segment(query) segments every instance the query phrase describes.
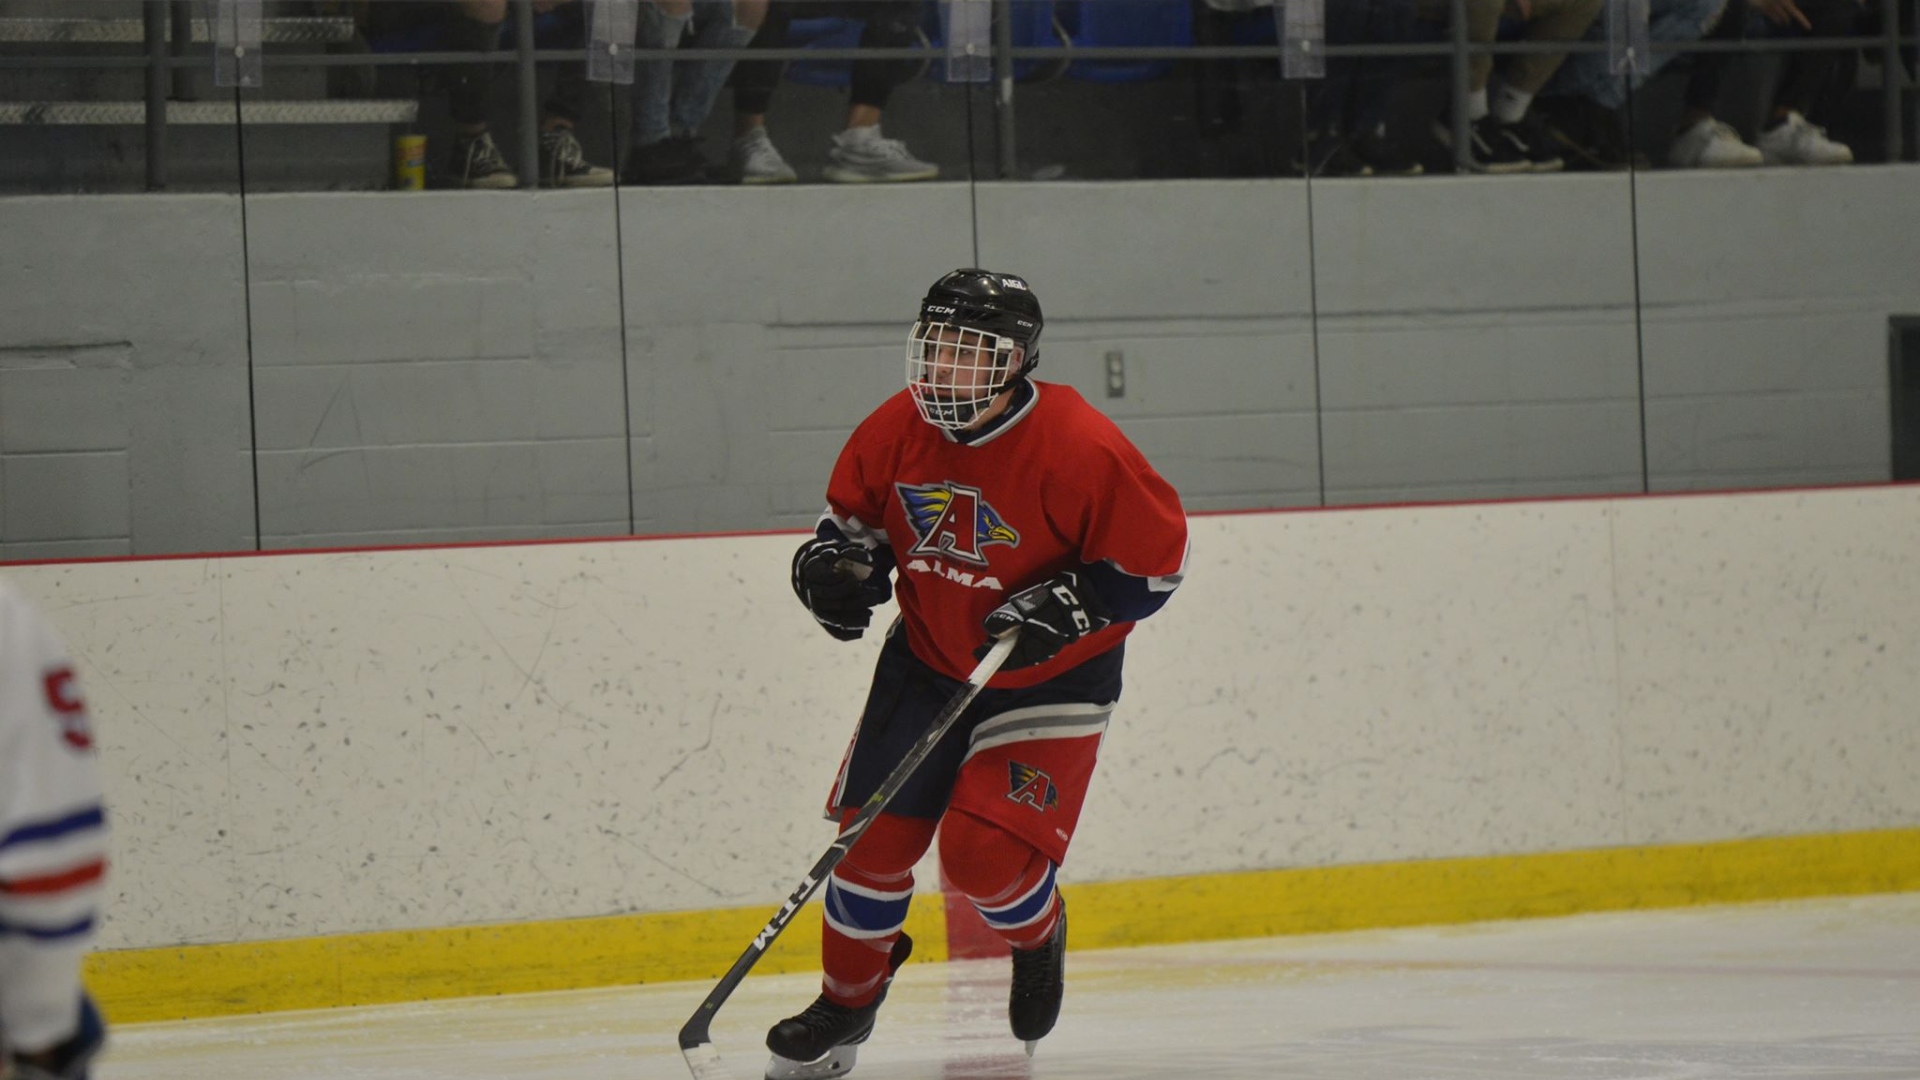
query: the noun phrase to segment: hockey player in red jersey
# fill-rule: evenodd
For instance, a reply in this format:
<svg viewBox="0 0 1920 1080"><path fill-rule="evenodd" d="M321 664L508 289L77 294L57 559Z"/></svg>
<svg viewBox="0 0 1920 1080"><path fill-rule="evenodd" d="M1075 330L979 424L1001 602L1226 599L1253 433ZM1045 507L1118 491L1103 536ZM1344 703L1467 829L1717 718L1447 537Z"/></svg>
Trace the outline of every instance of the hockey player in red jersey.
<svg viewBox="0 0 1920 1080"><path fill-rule="evenodd" d="M1109 716L1120 695L1124 642L1134 623L1158 610L1183 577L1187 548L1186 519L1177 495L1113 423L1067 386L1032 380L1044 318L1028 282L1012 275L967 268L944 275L927 293L908 341L906 385L856 428L833 467L826 513L792 562L793 589L826 631L842 641L862 637L875 606L897 597L901 616L887 632L864 711L832 793L829 812L845 825L965 680L993 636L1021 631L1012 656L832 873L824 898L823 993L805 1010L771 1028L769 1080L802 1080L846 1073L912 943L902 931L914 885L912 869L938 835L944 873L1014 950L1009 1023L1028 1050L1054 1027L1062 1000L1066 913L1054 879L1073 835Z"/></svg>
<svg viewBox="0 0 1920 1080"><path fill-rule="evenodd" d="M33 605L6 581L0 581L0 1040L13 1080L83 1080L104 1039L103 1021L81 985L80 964L92 938L105 864L107 833L87 711L62 644Z"/></svg>

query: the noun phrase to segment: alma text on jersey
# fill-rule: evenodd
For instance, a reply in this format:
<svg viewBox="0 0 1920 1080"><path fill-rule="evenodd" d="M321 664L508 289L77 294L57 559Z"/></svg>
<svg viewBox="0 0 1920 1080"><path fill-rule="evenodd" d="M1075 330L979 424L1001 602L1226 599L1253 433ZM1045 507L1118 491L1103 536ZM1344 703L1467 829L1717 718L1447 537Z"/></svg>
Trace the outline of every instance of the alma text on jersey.
<svg viewBox="0 0 1920 1080"><path fill-rule="evenodd" d="M905 567L908 571L933 574L967 587L992 589L998 591L1004 591L1004 587L996 577L989 575L975 576L974 572L964 570L943 564L939 559L928 560L916 558L908 561Z"/></svg>

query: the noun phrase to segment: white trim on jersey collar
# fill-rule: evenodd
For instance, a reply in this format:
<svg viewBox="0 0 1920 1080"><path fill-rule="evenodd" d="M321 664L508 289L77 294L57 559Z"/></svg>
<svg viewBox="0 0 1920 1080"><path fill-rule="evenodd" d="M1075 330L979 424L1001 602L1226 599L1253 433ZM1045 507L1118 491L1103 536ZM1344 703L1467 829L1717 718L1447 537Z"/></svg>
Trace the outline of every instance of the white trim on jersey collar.
<svg viewBox="0 0 1920 1080"><path fill-rule="evenodd" d="M976 438L965 440L958 438L958 433L951 430L941 429L948 440L972 447L984 445L999 437L1023 420L1036 406L1040 396L1040 387L1029 378L1025 384L1031 391L1025 402L1011 412L995 418L990 427Z"/></svg>

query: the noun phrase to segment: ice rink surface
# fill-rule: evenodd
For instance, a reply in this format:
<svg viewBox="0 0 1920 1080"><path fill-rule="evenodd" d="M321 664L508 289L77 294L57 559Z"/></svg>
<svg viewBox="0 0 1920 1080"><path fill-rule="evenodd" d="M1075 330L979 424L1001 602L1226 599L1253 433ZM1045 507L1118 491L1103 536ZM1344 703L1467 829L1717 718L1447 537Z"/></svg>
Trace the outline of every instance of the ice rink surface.
<svg viewBox="0 0 1920 1080"><path fill-rule="evenodd" d="M1073 953L1061 1024L1030 1062L1005 1029L1006 961L910 964L902 971L854 1074L867 1080L1118 1080L1122 1078L1310 1078L1314 1080L1743 1080L1920 1078L1920 893ZM688 1080L674 1034L712 984L678 984L120 1027L96 1080L492 1080ZM819 984L813 975L750 977L720 1014L713 1031L722 1055L742 1080L762 1075L766 1027L810 1002Z"/></svg>

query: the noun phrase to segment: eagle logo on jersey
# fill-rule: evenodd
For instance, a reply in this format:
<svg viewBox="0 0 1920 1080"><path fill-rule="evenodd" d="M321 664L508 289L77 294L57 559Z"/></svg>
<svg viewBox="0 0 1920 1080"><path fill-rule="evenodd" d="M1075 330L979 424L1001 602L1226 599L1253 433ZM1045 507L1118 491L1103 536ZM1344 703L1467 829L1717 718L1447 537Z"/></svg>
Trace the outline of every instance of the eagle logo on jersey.
<svg viewBox="0 0 1920 1080"><path fill-rule="evenodd" d="M1046 773L1026 765L1009 761L1010 790L1007 797L1015 803L1027 805L1042 811L1052 810L1057 806L1059 795L1057 788Z"/></svg>
<svg viewBox="0 0 1920 1080"><path fill-rule="evenodd" d="M1019 545L1020 536L983 497L980 489L949 482L924 485L895 484L896 490L917 540L907 554L958 560L977 566L989 565L982 549L991 544Z"/></svg>

